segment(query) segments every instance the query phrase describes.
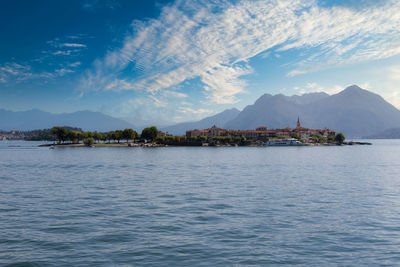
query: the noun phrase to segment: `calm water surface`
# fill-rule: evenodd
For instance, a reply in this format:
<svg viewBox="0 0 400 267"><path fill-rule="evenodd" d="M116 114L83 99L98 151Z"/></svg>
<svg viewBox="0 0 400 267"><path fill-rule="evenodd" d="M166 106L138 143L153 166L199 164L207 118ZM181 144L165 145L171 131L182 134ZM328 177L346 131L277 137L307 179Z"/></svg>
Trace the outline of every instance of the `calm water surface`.
<svg viewBox="0 0 400 267"><path fill-rule="evenodd" d="M324 147L216 148L186 147L146 148L39 148L35 142L0 142L0 265L17 264L12 266L185 266L249 266L282 265L315 266L400 266L400 141L376 140L373 146Z"/></svg>

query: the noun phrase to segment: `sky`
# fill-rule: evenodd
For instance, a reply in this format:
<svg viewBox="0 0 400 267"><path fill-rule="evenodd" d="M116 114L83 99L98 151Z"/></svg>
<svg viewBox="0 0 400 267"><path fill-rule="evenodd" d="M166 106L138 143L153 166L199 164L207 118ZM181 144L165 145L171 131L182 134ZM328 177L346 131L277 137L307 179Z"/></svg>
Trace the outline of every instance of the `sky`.
<svg viewBox="0 0 400 267"><path fill-rule="evenodd" d="M112 116L137 120L151 121L157 124L196 120L235 107L241 110L265 93L290 95L316 92L337 93L353 83L378 94L400 109L400 1L396 0L314 0L250 0L165 1L157 0L94 0L44 1L2 0L0 6L0 108L16 111L27 110L35 108L54 113L72 112L82 110L99 111Z"/></svg>

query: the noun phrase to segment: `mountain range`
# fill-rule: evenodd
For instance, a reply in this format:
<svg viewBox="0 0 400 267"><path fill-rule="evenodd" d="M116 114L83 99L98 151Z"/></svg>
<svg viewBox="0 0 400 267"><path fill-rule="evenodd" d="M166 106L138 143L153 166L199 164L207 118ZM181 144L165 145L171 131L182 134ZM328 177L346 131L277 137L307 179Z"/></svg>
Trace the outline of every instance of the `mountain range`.
<svg viewBox="0 0 400 267"><path fill-rule="evenodd" d="M337 94L331 95L323 94L313 95L313 94L295 98L282 95L271 95L267 94L262 96L252 105L245 107L241 113L234 119L226 123L223 127L234 129L253 129L258 126L263 125L272 128L294 127L298 117L300 117L304 127L321 129L322 128L329 128L339 132L343 132L346 136L355 138L377 133L389 128L400 127L400 111L393 106L378 95L354 85L349 87ZM307 101L303 102L305 98Z"/></svg>
<svg viewBox="0 0 400 267"><path fill-rule="evenodd" d="M254 129L259 126L266 126L270 128L276 128L295 127L298 117L304 127L321 129L326 128L332 129L338 132L342 132L349 138L361 138L376 135L388 129L400 128L400 111L384 100L381 96L353 85L334 95L329 95L325 93L314 93L292 96L264 94L251 105L246 106L242 111L233 108L203 119L199 121L180 123L160 128L162 130L175 135L185 134L185 130L210 128L214 125L228 129ZM81 111L72 113L54 114L35 109L27 111L15 112L0 109L0 130L26 130L50 128L56 125L79 127L85 130L107 131L116 129L133 128L139 131L142 130L126 120L112 117L99 112Z"/></svg>
<svg viewBox="0 0 400 267"><path fill-rule="evenodd" d="M52 128L54 126L68 126L81 128L87 131L108 131L118 129L135 128L135 126L123 120L109 116L99 112L87 111L81 111L70 113L55 114L35 109L24 111L20 111L16 112L0 109L0 130L10 131L11 130L28 130Z"/></svg>
<svg viewBox="0 0 400 267"><path fill-rule="evenodd" d="M304 127L320 129L327 128L332 129L338 132L343 132L347 137L356 138L360 138L381 132L386 129L400 127L400 111L392 105L384 100L381 96L354 85L348 87L337 94L331 95L324 93L311 93L298 96L286 96L281 94L275 95L265 94L255 101L255 103L246 107L236 115L232 115L233 118L224 122L217 123L211 119L225 113L225 111L212 117L206 118L198 122L193 122L189 124L179 124L168 127L169 132L177 134L184 134L184 129L196 129L208 128L215 124L221 128L232 129L254 129L259 126L266 126L269 128L276 128L295 127L299 117Z"/></svg>

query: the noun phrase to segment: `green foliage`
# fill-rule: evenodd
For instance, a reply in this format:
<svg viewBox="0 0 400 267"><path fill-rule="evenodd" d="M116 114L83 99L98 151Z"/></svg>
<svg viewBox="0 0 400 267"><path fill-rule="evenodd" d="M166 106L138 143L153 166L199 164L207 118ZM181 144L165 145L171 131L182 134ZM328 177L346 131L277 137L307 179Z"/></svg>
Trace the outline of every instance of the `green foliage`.
<svg viewBox="0 0 400 267"><path fill-rule="evenodd" d="M165 143L166 137L164 136L158 136L156 139L157 142L160 143Z"/></svg>
<svg viewBox="0 0 400 267"><path fill-rule="evenodd" d="M85 138L93 138L93 136L94 136L92 132L88 131L89 132L85 132L84 135Z"/></svg>
<svg viewBox="0 0 400 267"><path fill-rule="evenodd" d="M236 144L237 143L246 142L247 140L245 136L243 135L239 136L235 136L234 140Z"/></svg>
<svg viewBox="0 0 400 267"><path fill-rule="evenodd" d="M334 141L335 139L335 135L334 134L330 134L328 137L329 142L330 141Z"/></svg>
<svg viewBox="0 0 400 267"><path fill-rule="evenodd" d="M107 139L110 144L111 140L115 140L114 137L114 133L115 132L111 131L107 133L106 136L106 141Z"/></svg>
<svg viewBox="0 0 400 267"><path fill-rule="evenodd" d="M93 135L93 137L96 142L100 140L103 140L104 138L102 134L98 132L95 132Z"/></svg>
<svg viewBox="0 0 400 267"><path fill-rule="evenodd" d="M345 141L345 137L342 133L338 133L335 137L335 138L334 140L340 144L341 144Z"/></svg>
<svg viewBox="0 0 400 267"><path fill-rule="evenodd" d="M78 142L82 141L84 138L84 134L82 132L78 132L77 135Z"/></svg>
<svg viewBox="0 0 400 267"><path fill-rule="evenodd" d="M141 134L141 138L144 139L151 140L151 141L155 140L158 135L158 129L154 126L150 127L148 127L143 129Z"/></svg>
<svg viewBox="0 0 400 267"><path fill-rule="evenodd" d="M187 141L186 140L186 136L175 136L175 141L179 143Z"/></svg>
<svg viewBox="0 0 400 267"><path fill-rule="evenodd" d="M41 130L36 130L28 131L24 132L24 140L29 141L40 141L45 140L50 141L54 141L56 140L56 136L53 134L51 129L45 129Z"/></svg>
<svg viewBox="0 0 400 267"><path fill-rule="evenodd" d="M216 136L212 138L214 139L213 140L217 143L222 143L224 144L232 142L232 137L230 136Z"/></svg>
<svg viewBox="0 0 400 267"><path fill-rule="evenodd" d="M92 137L88 137L90 138L85 138L84 141L83 141L86 146L92 146L94 143L94 138Z"/></svg>
<svg viewBox="0 0 400 267"><path fill-rule="evenodd" d="M207 137L205 136L199 136L199 140L203 142L207 141Z"/></svg>
<svg viewBox="0 0 400 267"><path fill-rule="evenodd" d="M138 138L138 136L137 132L132 129L128 128L124 130L123 129L122 135L122 139L124 139L128 142L129 140L133 140Z"/></svg>
<svg viewBox="0 0 400 267"><path fill-rule="evenodd" d="M53 127L51 131L52 131L52 135L53 133L56 137L59 143L60 143L64 142L67 138L67 130L63 127Z"/></svg>
<svg viewBox="0 0 400 267"><path fill-rule="evenodd" d="M77 142L78 140L78 136L77 132L73 131L68 131L66 138L68 140L73 143Z"/></svg>
<svg viewBox="0 0 400 267"><path fill-rule="evenodd" d="M117 140L118 143L120 143L120 140L123 139L123 131L121 130L116 130L114 133L114 138L115 136L114 140Z"/></svg>
<svg viewBox="0 0 400 267"><path fill-rule="evenodd" d="M322 141L322 137L317 135L312 135L311 138L312 141L316 143L321 143Z"/></svg>

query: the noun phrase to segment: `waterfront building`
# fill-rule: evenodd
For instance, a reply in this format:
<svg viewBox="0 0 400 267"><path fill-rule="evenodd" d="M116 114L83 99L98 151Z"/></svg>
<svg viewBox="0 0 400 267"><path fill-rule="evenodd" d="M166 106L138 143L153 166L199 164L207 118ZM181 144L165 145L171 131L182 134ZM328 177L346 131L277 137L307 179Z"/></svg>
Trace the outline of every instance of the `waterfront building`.
<svg viewBox="0 0 400 267"><path fill-rule="evenodd" d="M248 140L259 141L267 141L274 138L294 138L301 139L307 142L310 141L312 136L328 137L330 135L336 135L335 131L328 129L312 129L306 128L301 126L300 117L298 117L296 128L269 129L265 126L260 126L253 130L234 130L224 129L220 128L215 125L210 128L206 129L198 129L190 130L186 131L186 138L204 136L208 139L219 136L231 136L232 138L239 137L244 137Z"/></svg>

